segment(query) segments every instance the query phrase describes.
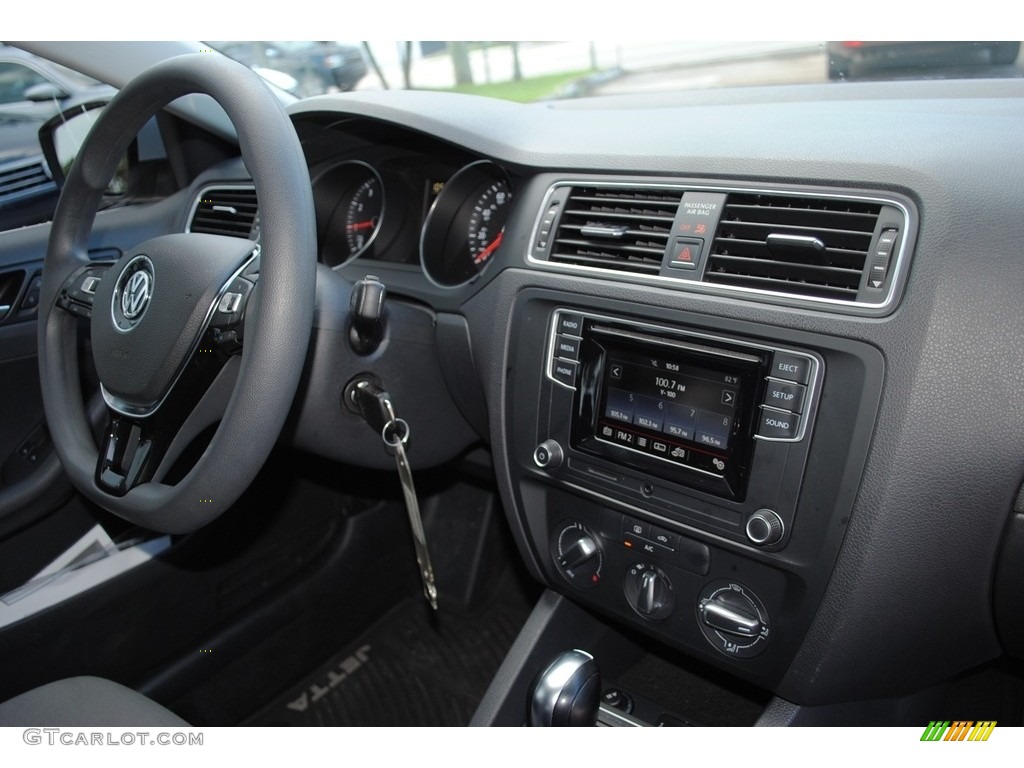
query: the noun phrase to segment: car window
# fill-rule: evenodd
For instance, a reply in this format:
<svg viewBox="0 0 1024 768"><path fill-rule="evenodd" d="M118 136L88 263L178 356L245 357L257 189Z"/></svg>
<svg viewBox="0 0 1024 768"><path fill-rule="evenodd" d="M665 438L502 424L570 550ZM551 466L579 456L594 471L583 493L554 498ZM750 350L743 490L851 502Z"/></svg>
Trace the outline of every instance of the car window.
<svg viewBox="0 0 1024 768"><path fill-rule="evenodd" d="M0 104L7 104L25 101L25 91L32 86L49 82L45 77L33 69L20 63L0 61Z"/></svg>

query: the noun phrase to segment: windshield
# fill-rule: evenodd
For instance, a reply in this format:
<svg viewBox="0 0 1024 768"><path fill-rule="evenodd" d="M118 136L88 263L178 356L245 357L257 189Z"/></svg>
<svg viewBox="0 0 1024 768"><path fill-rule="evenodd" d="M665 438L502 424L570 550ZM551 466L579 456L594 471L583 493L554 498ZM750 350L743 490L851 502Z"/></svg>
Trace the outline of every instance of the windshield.
<svg viewBox="0 0 1024 768"><path fill-rule="evenodd" d="M276 85L301 97L352 90L411 89L452 90L523 102L581 97L663 92L712 88L889 79L1020 77L1023 73L1019 41L800 41L570 42L406 41L366 42L322 41L211 42L215 48L253 68Z"/></svg>

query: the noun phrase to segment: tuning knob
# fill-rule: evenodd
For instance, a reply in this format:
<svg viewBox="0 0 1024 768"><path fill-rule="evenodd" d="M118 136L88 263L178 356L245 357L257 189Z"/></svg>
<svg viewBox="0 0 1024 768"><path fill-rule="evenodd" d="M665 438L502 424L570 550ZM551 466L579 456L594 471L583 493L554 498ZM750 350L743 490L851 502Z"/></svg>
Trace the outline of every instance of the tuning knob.
<svg viewBox="0 0 1024 768"><path fill-rule="evenodd" d="M778 514L768 509L761 509L752 514L746 523L746 533L750 541L759 546L769 546L779 542L782 538L784 533L784 524Z"/></svg>

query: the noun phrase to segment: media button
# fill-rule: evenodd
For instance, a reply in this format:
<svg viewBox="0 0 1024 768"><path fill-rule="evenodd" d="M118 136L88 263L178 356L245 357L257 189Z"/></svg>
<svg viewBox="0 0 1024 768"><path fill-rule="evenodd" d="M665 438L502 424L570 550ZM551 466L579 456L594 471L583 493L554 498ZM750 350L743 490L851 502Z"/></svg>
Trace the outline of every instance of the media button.
<svg viewBox="0 0 1024 768"><path fill-rule="evenodd" d="M555 346L555 357L571 360L578 360L580 348L580 339L567 336L563 334L556 335Z"/></svg>
<svg viewBox="0 0 1024 768"><path fill-rule="evenodd" d="M770 376L778 378L805 384L809 381L810 365L811 359L782 352L774 352Z"/></svg>
<svg viewBox="0 0 1024 768"><path fill-rule="evenodd" d="M806 386L789 382L780 381L768 378L764 399L764 404L769 406L794 412L802 412L806 391Z"/></svg>
<svg viewBox="0 0 1024 768"><path fill-rule="evenodd" d="M562 334L578 337L582 337L582 326L583 320L582 316L578 314L560 312L558 316L556 327L556 332Z"/></svg>
<svg viewBox="0 0 1024 768"><path fill-rule="evenodd" d="M570 387L575 388L577 368L577 362L566 361L557 359L552 362L552 375L555 380Z"/></svg>
<svg viewBox="0 0 1024 768"><path fill-rule="evenodd" d="M757 433L758 437L778 439L793 439L798 433L800 422L800 415L767 407L762 407Z"/></svg>

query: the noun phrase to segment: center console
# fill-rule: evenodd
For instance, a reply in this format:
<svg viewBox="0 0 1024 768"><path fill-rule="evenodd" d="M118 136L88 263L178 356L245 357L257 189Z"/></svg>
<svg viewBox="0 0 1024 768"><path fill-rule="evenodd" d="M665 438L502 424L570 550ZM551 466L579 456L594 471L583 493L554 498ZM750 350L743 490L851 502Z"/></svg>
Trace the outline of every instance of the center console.
<svg viewBox="0 0 1024 768"><path fill-rule="evenodd" d="M530 288L519 295L514 309L505 404L508 456L520 543L539 576L551 589L612 620L774 691L816 611L842 538L862 470L881 391L883 364L878 351L864 343L726 319L714 319L686 312Z"/></svg>

